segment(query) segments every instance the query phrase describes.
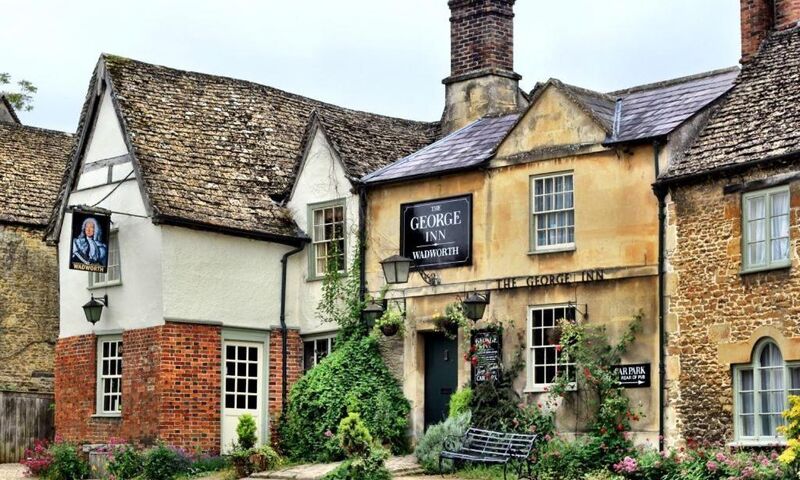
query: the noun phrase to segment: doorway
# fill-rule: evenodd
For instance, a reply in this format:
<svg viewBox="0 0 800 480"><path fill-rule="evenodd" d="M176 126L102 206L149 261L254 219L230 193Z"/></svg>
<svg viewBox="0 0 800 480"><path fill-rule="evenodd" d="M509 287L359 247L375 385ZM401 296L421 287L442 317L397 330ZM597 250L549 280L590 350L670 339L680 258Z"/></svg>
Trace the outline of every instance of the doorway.
<svg viewBox="0 0 800 480"><path fill-rule="evenodd" d="M222 452L227 453L232 449L237 439L236 429L240 416L246 413L252 414L256 422L259 445L265 437L262 431L262 394L263 364L262 360L263 344L258 343L225 341L223 345L224 365L223 391L222 434Z"/></svg>
<svg viewBox="0 0 800 480"><path fill-rule="evenodd" d="M458 375L457 370L458 352L457 341L440 334L428 334L424 336L425 350L424 404L424 422L426 430L431 425L441 422L447 417L450 397L457 390Z"/></svg>

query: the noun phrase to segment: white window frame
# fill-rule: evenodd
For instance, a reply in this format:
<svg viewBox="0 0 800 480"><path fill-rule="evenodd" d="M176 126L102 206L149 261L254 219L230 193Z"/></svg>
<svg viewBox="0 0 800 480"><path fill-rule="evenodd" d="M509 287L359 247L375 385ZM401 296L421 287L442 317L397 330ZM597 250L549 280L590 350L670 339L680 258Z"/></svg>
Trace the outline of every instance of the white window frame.
<svg viewBox="0 0 800 480"><path fill-rule="evenodd" d="M315 366L324 358L330 355L333 351L336 335L328 335L324 336L311 336L302 338L303 344L303 368L304 372L307 371ZM306 365L305 344L308 342L314 342L313 365ZM319 358L317 347L317 341L327 341L328 350L325 357Z"/></svg>
<svg viewBox="0 0 800 480"><path fill-rule="evenodd" d="M791 370L800 368L800 362L787 362L784 357L784 353L773 339L768 338L759 342L753 350L751 363L736 365L732 368L733 378L734 422L734 444L741 446L768 446L785 443L785 438L780 435L762 435L760 418L761 412L761 402L759 397L761 380L761 372L760 359L763 351L767 345L774 345L781 354L784 381L783 386L785 401L785 408L788 408L788 395L800 394L800 385L792 389L791 380ZM753 423L754 435L750 436L743 435L743 417L741 401L741 375L742 371L753 371Z"/></svg>
<svg viewBox="0 0 800 480"><path fill-rule="evenodd" d="M88 272L88 288L91 289L103 288L113 286L117 286L122 284L121 271L121 258L118 234L118 230L111 230L109 237L108 260L108 265L107 274L100 273Z"/></svg>
<svg viewBox="0 0 800 480"><path fill-rule="evenodd" d="M529 219L530 227L530 253L543 253L575 250L576 223L575 212L575 176L573 171L565 171L550 174L530 176L530 192L529 196L530 204L530 215ZM568 208L564 207L558 209L554 208L543 210L537 210L536 205L537 194L536 193L536 183L540 181L545 181L549 179L565 178L570 176L572 180L572 190L568 191L563 190L558 194L563 194L568 192L572 194L572 206ZM555 244L539 245L538 240L538 227L541 216L552 214L560 213L563 212L572 212L572 225L556 228L567 228L567 232L571 227L572 233L572 241L570 241ZM541 198L549 194L542 193ZM555 191L548 195L556 195Z"/></svg>
<svg viewBox="0 0 800 480"><path fill-rule="evenodd" d="M742 195L741 203L742 217L742 233L741 250L742 272L745 273L784 268L791 266L791 253L792 249L791 240L791 193L787 185L773 188L749 192ZM773 197L786 192L788 196L789 245L787 259L772 260L772 219L776 217L772 215ZM751 220L749 216L749 202L753 199L763 197L765 201L764 253L764 263L753 264L749 257L749 245L756 242L750 242L749 225Z"/></svg>
<svg viewBox="0 0 800 480"><path fill-rule="evenodd" d="M96 415L116 417L121 416L122 412L122 387L124 367L122 354L123 350L123 339L121 335L110 335L97 337L96 387ZM116 374L103 374L103 362L106 358L103 355L103 347L104 343L117 343L117 355L110 359L119 359L120 365L120 371ZM105 410L104 405L104 397L117 394L119 398L118 403L119 408L115 410ZM105 379L118 379L119 392L107 392L105 389Z"/></svg>
<svg viewBox="0 0 800 480"><path fill-rule="evenodd" d="M528 307L526 326L526 383L525 392L533 393L546 392L554 383L534 383L534 375L537 364L535 362L535 349L548 346L534 346L533 341L533 315L535 311L553 310L561 308L574 310L575 322L579 321L578 317L579 313L574 304L551 304L547 305L536 305ZM561 365L572 366L573 371L577 377L577 365L572 362L566 362ZM569 390L577 390L577 379L568 385ZM561 352L556 352L556 361L558 364L561 354ZM557 328L557 320L554 315L554 324L552 328ZM556 371L556 376L559 375L557 366Z"/></svg>
<svg viewBox="0 0 800 480"><path fill-rule="evenodd" d="M317 271L317 245L328 245L332 244L336 241L341 240L343 245L341 254L343 258L342 267L339 272L344 274L347 270L347 207L345 198L331 201L313 204L308 204L308 212L309 234L311 238L308 257L309 261L309 279L316 280L324 278L326 271ZM340 208L342 209L342 238L337 238L319 240L316 235L315 212L322 210Z"/></svg>

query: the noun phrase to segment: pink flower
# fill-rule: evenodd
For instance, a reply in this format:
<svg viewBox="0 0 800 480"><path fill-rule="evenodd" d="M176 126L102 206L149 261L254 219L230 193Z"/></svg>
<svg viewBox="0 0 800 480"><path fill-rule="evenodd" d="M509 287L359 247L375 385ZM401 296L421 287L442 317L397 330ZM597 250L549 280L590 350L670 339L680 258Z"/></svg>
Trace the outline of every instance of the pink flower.
<svg viewBox="0 0 800 480"><path fill-rule="evenodd" d="M724 462L726 458L723 452L718 452L715 457L718 462Z"/></svg>
<svg viewBox="0 0 800 480"><path fill-rule="evenodd" d="M330 429L327 429L324 433L324 435L328 438L330 438L334 436Z"/></svg>
<svg viewBox="0 0 800 480"><path fill-rule="evenodd" d="M625 456L623 460L613 466L615 472L623 474L626 473L633 473L637 471L638 467L637 461L629 456Z"/></svg>
<svg viewBox="0 0 800 480"><path fill-rule="evenodd" d="M716 462L712 461L708 461L706 465L707 470L711 472L717 471L718 465Z"/></svg>

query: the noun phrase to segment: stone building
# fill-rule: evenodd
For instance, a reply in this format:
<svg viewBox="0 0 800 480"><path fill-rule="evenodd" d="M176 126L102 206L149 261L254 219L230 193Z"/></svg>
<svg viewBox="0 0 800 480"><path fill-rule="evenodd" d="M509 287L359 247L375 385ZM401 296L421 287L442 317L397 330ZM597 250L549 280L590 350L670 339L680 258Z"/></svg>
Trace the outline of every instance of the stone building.
<svg viewBox="0 0 800 480"><path fill-rule="evenodd" d="M800 7L796 1L741 0L742 73L693 146L661 175L655 190L668 204L667 243L668 277L666 293L669 307L667 357L669 424L677 438L696 438L739 445L765 445L783 442L776 428L784 422L780 414L787 407L787 395L800 392L800 275L797 270L800 239L800 35Z"/></svg>
<svg viewBox="0 0 800 480"><path fill-rule="evenodd" d="M443 417L449 397L459 386L472 382L471 364L462 360L470 343L462 330L454 341L436 332L434 321L444 308L475 291L488 294L489 305L479 329L494 319L506 325L500 344L507 366L517 351L523 352L526 368L514 384L527 401L542 400L560 370L575 375L575 367L562 362L555 339L557 319L568 318L605 326L613 342L637 314L643 313L643 330L624 359L625 365L637 365L648 372L630 385L629 396L647 412L634 428L638 441L655 440L663 432L660 341L659 276L659 205L650 187L675 154L687 147L708 115L708 108L732 87L738 67L610 92L592 91L552 79L525 93L518 87L519 75L513 71L513 0L451 0L451 76L445 80L443 139L366 176L366 279L369 290L379 292L386 282L380 261L399 254L412 260L417 271L404 286L389 285L388 303L406 309L407 335L395 348L402 364L405 395L412 401L412 428L415 436ZM568 395L556 411L560 430L580 433L587 420L581 390Z"/></svg>
<svg viewBox="0 0 800 480"><path fill-rule="evenodd" d="M54 350L58 331L58 273L56 248L44 242L44 234L52 206L57 198L62 175L74 142L70 134L21 125L6 97L0 96L0 403L4 404L0 412L0 441L4 446L0 451L0 462L16 462L36 438L52 434L51 408L53 397Z"/></svg>
<svg viewBox="0 0 800 480"><path fill-rule="evenodd" d="M59 244L60 325L56 356L56 429L67 440L100 444L115 436L142 445L158 440L191 449L226 450L233 445L238 417L245 412L256 416L260 441L265 442L282 409L288 388L302 373L305 364L311 367L331 349L335 325L321 323L315 312L325 269L333 266L348 269L360 223L359 200L353 192L353 180L435 140L439 123L415 122L346 109L250 82L158 66L103 54L91 79L78 130L79 142L65 181L51 238ZM71 222L76 210L98 210L111 216L108 273L100 274L70 269ZM92 297L105 303L99 323L88 323L81 308Z"/></svg>

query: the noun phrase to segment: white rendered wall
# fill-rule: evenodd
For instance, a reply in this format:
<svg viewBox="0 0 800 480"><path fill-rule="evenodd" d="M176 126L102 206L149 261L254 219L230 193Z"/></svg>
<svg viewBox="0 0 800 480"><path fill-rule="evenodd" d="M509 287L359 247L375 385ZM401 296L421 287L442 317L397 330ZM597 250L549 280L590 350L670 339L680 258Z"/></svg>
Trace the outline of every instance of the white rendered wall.
<svg viewBox="0 0 800 480"><path fill-rule="evenodd" d="M352 186L340 161L335 154L323 132L318 129L309 147L291 197L287 205L297 225L309 234L308 227L308 205L323 202L346 198L345 228L347 233L346 244L348 250L347 261L348 268L352 263L358 236L358 197L351 192ZM289 297L292 307L292 311L288 318L290 325L301 328L301 334L319 333L334 330L338 327L334 324L320 322L316 312L321 293L322 280L309 280L308 254L311 247L309 244L303 252L295 255L290 263L293 273L290 277L295 295Z"/></svg>
<svg viewBox="0 0 800 480"><path fill-rule="evenodd" d="M293 247L268 242L178 227L162 226L163 252L163 287L164 317L167 321L172 320L202 322L221 322L227 327L238 327L264 329L279 325L281 274L281 257Z"/></svg>

